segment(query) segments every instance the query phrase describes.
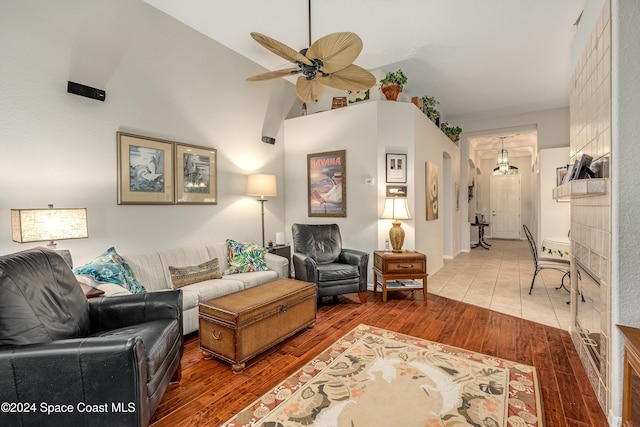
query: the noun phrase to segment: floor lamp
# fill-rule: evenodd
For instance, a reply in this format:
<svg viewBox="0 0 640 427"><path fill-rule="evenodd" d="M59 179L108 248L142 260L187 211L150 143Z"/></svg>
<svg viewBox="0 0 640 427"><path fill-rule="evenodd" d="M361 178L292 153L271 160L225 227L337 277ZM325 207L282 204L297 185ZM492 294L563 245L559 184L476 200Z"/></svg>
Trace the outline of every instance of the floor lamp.
<svg viewBox="0 0 640 427"><path fill-rule="evenodd" d="M264 215L264 203L269 200L264 197L273 197L277 196L276 176L260 173L258 174L252 174L248 176L247 187L247 196L255 196L259 197L258 201L261 202L262 230L262 246L265 247Z"/></svg>

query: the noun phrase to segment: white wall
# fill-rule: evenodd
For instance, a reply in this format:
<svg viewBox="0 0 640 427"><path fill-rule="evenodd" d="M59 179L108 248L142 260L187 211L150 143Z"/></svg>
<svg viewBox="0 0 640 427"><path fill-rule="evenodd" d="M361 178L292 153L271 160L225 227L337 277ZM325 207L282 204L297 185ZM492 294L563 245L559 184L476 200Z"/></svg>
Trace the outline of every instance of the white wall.
<svg viewBox="0 0 640 427"><path fill-rule="evenodd" d="M426 222L425 185L425 164L427 160L436 163L439 168L439 194L443 194L445 185L453 185L453 181L443 182L443 152L448 152L453 164L451 173L455 180L459 180L459 149L412 104L386 101L371 101L354 104L340 109L326 111L286 120L284 126L285 146L287 237L290 241L290 226L294 223L337 223L340 227L344 246L370 252L383 248L392 221L379 219L383 207L386 188L385 153L407 154L407 182L409 206L413 219L401 221L406 234L404 249L415 249L428 255L428 272L433 273L443 265L443 233L444 221L443 216L434 221ZM328 218L308 217L307 194L307 154L337 150L346 149L347 177L347 218ZM460 250L459 231L455 226L451 246L455 256ZM450 207L448 213L456 218L461 214ZM375 185L364 184L366 178L374 178Z"/></svg>
<svg viewBox="0 0 640 427"><path fill-rule="evenodd" d="M462 210L455 211L455 201L453 197L447 198L445 194L445 188L451 193L455 182L460 182L460 150L433 122L428 119L417 108L410 108L414 115L415 137L415 179L416 205L414 209L416 230L416 249L421 252L426 253L428 257L428 273L432 274L439 270L444 264L444 255L456 257L461 251L461 234L459 225ZM439 214L436 220L426 221L426 189L425 185L426 165L427 160L438 166L438 192ZM451 240L451 254L445 254L444 248L445 228L445 218L448 215L453 225ZM450 176L445 180L444 153L450 159ZM466 201L464 184L461 183L461 205Z"/></svg>
<svg viewBox="0 0 640 427"><path fill-rule="evenodd" d="M563 166L566 166L569 159L569 147L540 150L538 154L539 162L539 171L537 176L540 190L538 195L539 201L539 233L536 241L541 243L543 237L566 237L570 227L570 203L566 202L559 202L552 198L552 189L556 187L557 182L556 175L556 169Z"/></svg>
<svg viewBox="0 0 640 427"><path fill-rule="evenodd" d="M377 103L370 102L285 120L284 126L286 183L286 231L287 241L291 242L291 227L292 223L338 224L340 228L344 247L371 252L378 247L378 187L381 182L378 177L378 131L375 125L377 114ZM343 204L346 200L347 217L343 218L329 217L309 217L307 198L307 154L337 150L346 150L346 188L346 195L343 194ZM374 178L374 185L365 184L365 178Z"/></svg>
<svg viewBox="0 0 640 427"><path fill-rule="evenodd" d="M640 58L636 53L640 48L640 2L625 0L612 0L612 147L611 151L612 201L612 290L611 307L612 314L611 325L620 324L640 328L640 311L638 307L640 300L640 272L638 236L640 236L640 222L635 218L640 209L640 189L636 178L640 153L640 120L640 85L638 78L640 71ZM611 391L612 414L620 418L622 411L623 340L616 327L612 327L611 383L615 385Z"/></svg>
<svg viewBox="0 0 640 427"><path fill-rule="evenodd" d="M245 82L245 77L265 70L141 1L59 0L5 0L0 5L0 167L2 177L0 184L0 253L8 253L36 246L11 242L8 210L12 208L45 208L49 202L59 207L88 207L89 239L62 241L58 246L71 249L77 266L113 245L123 253L235 238L241 240L260 241L260 204L245 195L247 173L261 171L279 175L279 194L284 194L283 150L281 124L295 99L294 86L281 79L259 84ZM116 196L116 131L123 131L218 149L218 204L205 206L118 206ZM266 238L272 238L284 228L284 197L278 197L266 204ZM66 93L67 80L107 90L106 101L102 102ZM260 142L263 129L277 133L275 146Z"/></svg>

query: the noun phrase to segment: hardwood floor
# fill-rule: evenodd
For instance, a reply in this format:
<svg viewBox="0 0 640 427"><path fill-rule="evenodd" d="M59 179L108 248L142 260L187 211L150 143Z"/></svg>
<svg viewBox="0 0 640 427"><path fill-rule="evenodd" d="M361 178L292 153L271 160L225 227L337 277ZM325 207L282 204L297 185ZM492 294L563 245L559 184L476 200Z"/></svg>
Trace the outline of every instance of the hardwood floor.
<svg viewBox="0 0 640 427"><path fill-rule="evenodd" d="M301 332L250 361L242 373L235 375L231 372L230 365L216 359L204 360L198 346L197 334L186 336L181 382L170 386L152 420L152 426L218 426L296 370L350 329L362 323L467 349L493 356L536 366L539 370L546 427L599 427L608 425L577 355L567 331L544 325L431 294L426 303L420 292L391 294L387 302L383 304L379 292L376 299L369 291L367 304L359 304L356 294L340 297L340 304L329 304L330 298L318 310L316 327L311 330Z"/></svg>

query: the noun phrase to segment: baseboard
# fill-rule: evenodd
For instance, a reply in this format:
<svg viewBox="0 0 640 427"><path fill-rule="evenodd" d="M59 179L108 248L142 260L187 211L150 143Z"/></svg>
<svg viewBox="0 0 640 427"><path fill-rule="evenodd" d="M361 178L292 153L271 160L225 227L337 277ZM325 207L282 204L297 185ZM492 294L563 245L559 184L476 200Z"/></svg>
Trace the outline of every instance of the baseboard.
<svg viewBox="0 0 640 427"><path fill-rule="evenodd" d="M614 427L620 427L622 424L622 418L617 416L610 410L607 418L609 426Z"/></svg>

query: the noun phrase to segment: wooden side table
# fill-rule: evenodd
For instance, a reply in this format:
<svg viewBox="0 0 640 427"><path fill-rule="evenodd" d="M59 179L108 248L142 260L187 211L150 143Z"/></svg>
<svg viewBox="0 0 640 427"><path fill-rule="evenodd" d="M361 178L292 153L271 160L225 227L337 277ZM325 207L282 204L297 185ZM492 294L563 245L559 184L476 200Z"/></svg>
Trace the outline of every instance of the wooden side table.
<svg viewBox="0 0 640 427"><path fill-rule="evenodd" d="M383 302L387 301L387 293L393 291L413 291L417 289L422 289L425 301L427 300L427 290L426 255L418 252L403 252L397 253L386 251L374 251L374 297L376 293L378 285L378 276L380 276L382 290ZM421 280L423 283L412 283L416 280Z"/></svg>
<svg viewBox="0 0 640 427"><path fill-rule="evenodd" d="M291 245L274 245L267 247L269 252L270 253L287 258L287 259L289 261L288 274L287 278L291 276Z"/></svg>
<svg viewBox="0 0 640 427"><path fill-rule="evenodd" d="M80 285L87 298L88 299L98 297L104 294L104 291L85 284L81 282L78 282Z"/></svg>
<svg viewBox="0 0 640 427"><path fill-rule="evenodd" d="M624 365L623 388L623 400L622 423L622 427L631 427L640 425L640 388L640 329L630 327L621 325L616 325L624 337Z"/></svg>

